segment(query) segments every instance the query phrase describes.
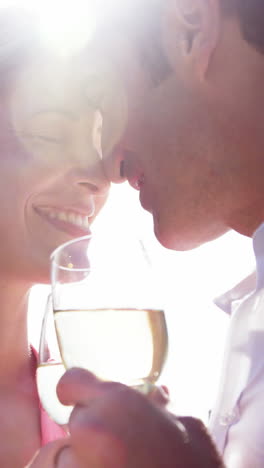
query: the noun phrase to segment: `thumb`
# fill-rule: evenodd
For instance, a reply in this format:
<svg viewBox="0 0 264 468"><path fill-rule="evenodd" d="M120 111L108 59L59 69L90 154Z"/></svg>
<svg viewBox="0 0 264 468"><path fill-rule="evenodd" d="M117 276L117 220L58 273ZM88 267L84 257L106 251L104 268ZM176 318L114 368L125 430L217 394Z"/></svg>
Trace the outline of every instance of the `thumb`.
<svg viewBox="0 0 264 468"><path fill-rule="evenodd" d="M166 386L162 386L158 387L155 386L151 392L147 395L148 399L156 405L160 407L166 407L170 400L169 391L167 387Z"/></svg>

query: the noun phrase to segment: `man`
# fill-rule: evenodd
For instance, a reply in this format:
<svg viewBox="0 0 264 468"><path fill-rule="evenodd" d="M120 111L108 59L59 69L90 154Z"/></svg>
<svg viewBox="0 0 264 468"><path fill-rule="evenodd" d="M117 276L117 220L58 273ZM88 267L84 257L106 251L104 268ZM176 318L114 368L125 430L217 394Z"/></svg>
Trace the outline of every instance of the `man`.
<svg viewBox="0 0 264 468"><path fill-rule="evenodd" d="M264 465L263 433L264 375L263 354L264 348L262 311L264 276L264 188L263 180L264 160L263 154L264 136L262 118L264 63L264 0L145 0L137 9L136 2L130 8L127 4L121 20L105 28L106 39L102 38L94 57L102 56L113 65L119 79L118 90L119 101L114 100L115 105L102 99L102 111L104 115L104 143L106 171L111 179L117 182L127 178L132 186L140 190L140 200L143 207L152 213L155 233L159 241L169 249L184 250L191 249L216 238L230 229L252 237L257 258L257 291L245 300L231 318L230 332L217 405L212 414L211 431L228 468L258 468ZM165 413L155 408L139 395L116 384L99 383L92 375L76 370L66 374L59 385L58 394L64 403L77 404L70 426L71 438L71 450L87 464L93 460L101 467L186 467L194 461L186 458L192 452L196 457L196 466L205 468L207 462L199 437L199 450L181 451L186 437L192 439L194 432L184 420L182 428Z"/></svg>
<svg viewBox="0 0 264 468"><path fill-rule="evenodd" d="M152 213L156 237L166 247L178 250L190 249L219 236L231 228L246 236L252 236L257 257L258 292L246 300L232 317L229 339L217 404L213 412L210 426L216 442L228 466L243 467L264 466L264 448L262 442L264 419L258 417L264 402L264 364L260 361L264 350L262 308L262 257L264 253L264 205L263 172L264 168L262 114L262 88L264 68L264 1L224 0L172 0L163 4L157 15L149 15L151 25L160 18L160 30L155 29L155 39L160 45L151 50L143 36L138 44L135 37L134 48L122 60L123 81L128 87L128 125L119 145L116 167L108 161L108 175L114 180L118 177L118 159L122 158L123 146L123 172L133 187L139 188L141 205ZM134 74L129 66L132 61ZM131 77L137 82L131 84Z"/></svg>

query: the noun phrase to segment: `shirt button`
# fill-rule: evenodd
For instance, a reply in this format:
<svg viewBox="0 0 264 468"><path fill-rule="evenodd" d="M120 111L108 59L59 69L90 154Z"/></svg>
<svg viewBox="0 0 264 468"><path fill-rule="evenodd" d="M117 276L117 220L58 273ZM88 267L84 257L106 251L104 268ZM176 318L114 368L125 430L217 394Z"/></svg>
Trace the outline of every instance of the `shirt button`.
<svg viewBox="0 0 264 468"><path fill-rule="evenodd" d="M226 413L221 416L219 421L221 426L229 426L236 423L240 418L239 409L236 407L231 410L231 411Z"/></svg>

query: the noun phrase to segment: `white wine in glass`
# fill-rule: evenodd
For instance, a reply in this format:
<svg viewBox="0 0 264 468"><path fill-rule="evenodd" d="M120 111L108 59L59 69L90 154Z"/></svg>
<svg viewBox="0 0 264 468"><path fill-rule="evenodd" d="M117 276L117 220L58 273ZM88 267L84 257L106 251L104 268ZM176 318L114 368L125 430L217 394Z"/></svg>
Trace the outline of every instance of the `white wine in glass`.
<svg viewBox="0 0 264 468"><path fill-rule="evenodd" d="M77 367L88 369L102 379L118 381L129 386L147 388L149 384L154 384L158 379L162 370L167 350L167 332L164 312L160 310L121 309L59 310L54 311L54 316L61 355L66 368Z"/></svg>
<svg viewBox="0 0 264 468"><path fill-rule="evenodd" d="M55 250L51 257L52 293L53 311L57 340L60 352L62 369L78 367L91 371L99 378L106 381L117 381L147 393L151 390L159 378L166 360L168 345L168 336L165 315L157 295L158 288L154 281L150 266L140 242L134 239L124 242L124 250L120 243L113 240L109 243L106 238L101 244L90 235L71 241ZM51 372L57 372L51 365ZM50 406L48 412L52 414Z"/></svg>

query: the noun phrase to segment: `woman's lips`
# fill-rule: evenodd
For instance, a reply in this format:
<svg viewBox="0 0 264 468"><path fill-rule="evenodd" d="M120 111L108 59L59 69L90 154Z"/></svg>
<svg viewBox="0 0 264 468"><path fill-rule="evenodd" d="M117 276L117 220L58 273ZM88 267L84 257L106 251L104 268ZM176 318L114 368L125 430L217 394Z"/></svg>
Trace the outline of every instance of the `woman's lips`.
<svg viewBox="0 0 264 468"><path fill-rule="evenodd" d="M79 213L73 211L69 211L52 208L44 207L34 207L34 208L38 215L42 217L46 221L58 230L62 231L72 236L77 237L90 234L89 220L88 216L83 215Z"/></svg>

